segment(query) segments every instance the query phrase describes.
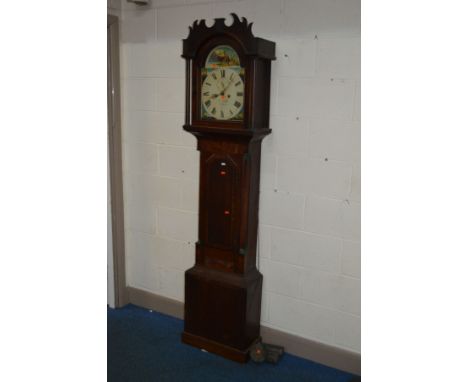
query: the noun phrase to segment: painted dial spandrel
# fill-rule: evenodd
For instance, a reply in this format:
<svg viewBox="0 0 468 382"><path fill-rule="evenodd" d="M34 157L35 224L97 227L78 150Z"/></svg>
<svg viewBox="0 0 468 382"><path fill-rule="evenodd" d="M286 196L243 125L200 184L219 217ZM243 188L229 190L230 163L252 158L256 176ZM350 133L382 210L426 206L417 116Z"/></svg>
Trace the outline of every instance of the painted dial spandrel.
<svg viewBox="0 0 468 382"><path fill-rule="evenodd" d="M203 120L230 120L239 121L243 119L244 113L244 77L245 71L240 65L240 61L238 55L232 47L225 45L221 45L214 48L208 56L202 71L201 106L201 115Z"/></svg>

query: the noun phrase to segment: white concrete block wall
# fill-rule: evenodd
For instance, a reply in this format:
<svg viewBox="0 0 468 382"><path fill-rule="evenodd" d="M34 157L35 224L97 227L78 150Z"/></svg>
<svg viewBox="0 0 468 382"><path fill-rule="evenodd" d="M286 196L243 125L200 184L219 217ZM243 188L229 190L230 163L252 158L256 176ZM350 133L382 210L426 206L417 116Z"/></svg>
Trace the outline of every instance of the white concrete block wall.
<svg viewBox="0 0 468 382"><path fill-rule="evenodd" d="M189 26L196 18L207 18L209 26L213 17L227 17L232 11L254 22L253 30L256 35L275 41L277 45L277 60L272 64L271 121L272 134L264 140L262 155L259 240L260 268L265 280L262 304L262 325L360 353L360 4L358 0L152 0L148 6L140 7L122 0L122 64L125 207L127 244L127 269L129 285L183 301L183 272L195 262L194 243L197 239L199 158L194 137L182 131L184 103L184 63L181 57L182 39L187 36Z"/></svg>

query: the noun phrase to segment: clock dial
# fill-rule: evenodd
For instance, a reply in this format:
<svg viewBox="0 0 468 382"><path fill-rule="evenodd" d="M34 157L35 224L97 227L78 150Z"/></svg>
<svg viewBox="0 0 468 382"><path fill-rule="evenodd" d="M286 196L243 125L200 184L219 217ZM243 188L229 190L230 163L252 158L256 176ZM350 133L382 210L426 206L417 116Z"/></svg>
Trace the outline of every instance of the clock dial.
<svg viewBox="0 0 468 382"><path fill-rule="evenodd" d="M233 120L238 121L243 119L244 99L244 68L241 67L239 57L233 48L227 45L221 45L214 48L207 57L204 68L202 68L201 107L201 113L202 119L209 120Z"/></svg>
<svg viewBox="0 0 468 382"><path fill-rule="evenodd" d="M244 84L242 79L238 73L231 69L227 68L225 69L213 69L206 77L202 85L202 106L206 115L219 120L237 119L243 108L244 100Z"/></svg>

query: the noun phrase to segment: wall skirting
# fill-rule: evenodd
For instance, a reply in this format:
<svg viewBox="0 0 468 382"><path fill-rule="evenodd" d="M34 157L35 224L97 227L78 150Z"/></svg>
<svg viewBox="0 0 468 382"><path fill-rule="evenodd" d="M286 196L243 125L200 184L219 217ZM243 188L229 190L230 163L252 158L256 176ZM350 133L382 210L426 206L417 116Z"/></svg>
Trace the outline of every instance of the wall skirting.
<svg viewBox="0 0 468 382"><path fill-rule="evenodd" d="M290 334L279 330L261 326L261 332L262 340L267 343L278 344L284 346L286 352L322 364L355 374L360 375L361 371L361 359L360 354L322 343Z"/></svg>
<svg viewBox="0 0 468 382"><path fill-rule="evenodd" d="M341 370L360 375L361 363L361 358L360 354L297 336L274 329L262 326L261 329L261 335L264 342L281 345L285 347L285 351L291 354ZM127 287L128 295L130 303L138 306L182 319L184 318L184 304L178 301L132 287Z"/></svg>
<svg viewBox="0 0 468 382"><path fill-rule="evenodd" d="M184 320L184 304L179 301L171 299L139 289L131 287L127 287L129 299L130 303L144 308L149 309L165 314Z"/></svg>

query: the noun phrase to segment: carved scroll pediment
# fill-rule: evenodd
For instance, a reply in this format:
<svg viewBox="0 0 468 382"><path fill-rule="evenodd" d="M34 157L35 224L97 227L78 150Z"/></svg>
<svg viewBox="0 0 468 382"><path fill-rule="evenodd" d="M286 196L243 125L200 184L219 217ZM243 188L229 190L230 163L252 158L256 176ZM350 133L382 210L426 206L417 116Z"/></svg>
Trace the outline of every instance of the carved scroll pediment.
<svg viewBox="0 0 468 382"><path fill-rule="evenodd" d="M207 33L213 30L217 32L226 33L230 31L234 33L243 33L248 34L250 38L254 38L252 31L252 27L253 23L248 23L246 18L242 16L242 20L234 13L230 13L234 20L234 22L229 26L225 24L225 18L216 18L214 24L210 27L206 26L206 22L204 19L200 20L195 20L192 26L189 26L189 34L188 39L192 33L202 34Z"/></svg>
<svg viewBox="0 0 468 382"><path fill-rule="evenodd" d="M216 18L214 24L208 27L204 19L194 21L193 25L189 27L189 34L187 38L183 40L183 58L194 58L200 45L212 38L217 36L224 35L235 39L243 48L246 55L257 55L274 60L274 44L266 40L255 37L252 32L252 28L253 22L249 23L245 17L240 18L234 13L230 13L234 20L231 25L226 25L225 18Z"/></svg>

